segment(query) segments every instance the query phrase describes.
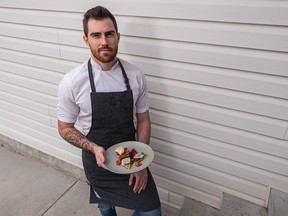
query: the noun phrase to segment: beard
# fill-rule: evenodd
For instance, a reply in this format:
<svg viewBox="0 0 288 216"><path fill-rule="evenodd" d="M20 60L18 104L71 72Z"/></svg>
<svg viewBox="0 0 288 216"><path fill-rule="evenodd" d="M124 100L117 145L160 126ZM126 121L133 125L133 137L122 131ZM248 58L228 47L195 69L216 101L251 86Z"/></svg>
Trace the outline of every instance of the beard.
<svg viewBox="0 0 288 216"><path fill-rule="evenodd" d="M90 45L90 50L94 58L95 58L99 61L103 63L107 63L111 62L115 59L118 52L118 45L116 45L114 49L110 47L106 46L102 46L101 48L93 49ZM101 53L102 49L109 50L109 52Z"/></svg>

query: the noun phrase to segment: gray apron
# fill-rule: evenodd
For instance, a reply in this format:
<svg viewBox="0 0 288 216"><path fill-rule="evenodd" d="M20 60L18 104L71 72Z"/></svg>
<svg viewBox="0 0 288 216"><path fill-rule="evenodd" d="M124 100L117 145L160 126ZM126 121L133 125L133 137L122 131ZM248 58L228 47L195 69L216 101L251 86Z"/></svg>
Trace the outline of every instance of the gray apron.
<svg viewBox="0 0 288 216"><path fill-rule="evenodd" d="M88 64L88 70L91 87L92 121L91 129L86 137L101 146L106 150L113 145L122 142L135 140L135 129L133 121L133 95L130 87L129 80L123 67L119 59L119 65L121 68L125 84L126 84L127 90L122 92L96 92L93 76L91 63L89 59ZM133 192L134 183L129 187L129 180L130 174L116 174L97 166L95 155L90 152L83 150L82 153L82 158L85 172L87 179L90 183L91 187L90 192L90 203L104 203L139 211L150 211L160 207L160 202L155 183L148 168L148 183L145 190L139 194ZM94 191L100 196L96 197Z"/></svg>

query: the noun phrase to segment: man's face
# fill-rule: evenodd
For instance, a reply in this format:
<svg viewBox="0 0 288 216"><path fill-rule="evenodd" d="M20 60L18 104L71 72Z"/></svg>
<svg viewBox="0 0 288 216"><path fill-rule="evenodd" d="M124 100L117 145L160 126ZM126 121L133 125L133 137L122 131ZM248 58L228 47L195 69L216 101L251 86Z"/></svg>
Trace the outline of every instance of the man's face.
<svg viewBox="0 0 288 216"><path fill-rule="evenodd" d="M118 45L120 37L120 34L116 32L115 28L111 19L107 18L102 20L89 19L88 24L88 35L83 37L85 42L90 49L93 57L96 62L98 61L102 63L108 63L113 61L116 57L118 50Z"/></svg>

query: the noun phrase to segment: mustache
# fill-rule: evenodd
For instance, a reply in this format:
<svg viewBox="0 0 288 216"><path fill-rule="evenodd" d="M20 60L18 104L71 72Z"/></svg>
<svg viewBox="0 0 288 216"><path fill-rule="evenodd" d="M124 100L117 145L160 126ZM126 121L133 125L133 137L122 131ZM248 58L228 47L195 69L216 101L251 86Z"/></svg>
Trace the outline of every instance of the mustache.
<svg viewBox="0 0 288 216"><path fill-rule="evenodd" d="M111 51L114 50L107 45L103 45L102 47L98 49L98 51L107 50Z"/></svg>

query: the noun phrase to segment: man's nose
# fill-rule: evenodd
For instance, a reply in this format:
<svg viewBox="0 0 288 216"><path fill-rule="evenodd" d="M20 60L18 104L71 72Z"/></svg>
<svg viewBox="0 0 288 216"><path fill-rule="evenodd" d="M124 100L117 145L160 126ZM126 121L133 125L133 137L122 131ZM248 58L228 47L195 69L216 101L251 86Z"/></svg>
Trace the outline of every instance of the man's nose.
<svg viewBox="0 0 288 216"><path fill-rule="evenodd" d="M107 44L107 38L104 34L101 38L102 39L101 42L103 44Z"/></svg>

